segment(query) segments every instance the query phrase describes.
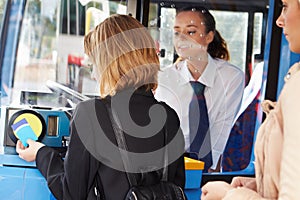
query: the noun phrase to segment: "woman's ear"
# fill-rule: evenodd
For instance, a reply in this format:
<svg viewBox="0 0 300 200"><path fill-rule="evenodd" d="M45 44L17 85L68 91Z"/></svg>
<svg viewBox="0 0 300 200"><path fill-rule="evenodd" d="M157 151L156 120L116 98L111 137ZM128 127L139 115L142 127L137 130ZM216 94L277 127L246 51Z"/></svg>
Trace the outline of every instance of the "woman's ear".
<svg viewBox="0 0 300 200"><path fill-rule="evenodd" d="M206 41L207 45L211 43L213 41L214 37L214 33L215 32L211 31L206 35Z"/></svg>

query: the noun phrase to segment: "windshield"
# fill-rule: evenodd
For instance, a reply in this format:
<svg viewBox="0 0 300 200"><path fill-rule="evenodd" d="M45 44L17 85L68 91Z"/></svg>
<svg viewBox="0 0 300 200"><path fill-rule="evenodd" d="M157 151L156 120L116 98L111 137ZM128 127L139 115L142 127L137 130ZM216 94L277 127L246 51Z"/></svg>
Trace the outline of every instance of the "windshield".
<svg viewBox="0 0 300 200"><path fill-rule="evenodd" d="M94 27L110 15L115 13L126 14L126 3L110 1L62 1L56 0L52 1L36 0L28 0L26 4L20 32L18 39L18 45L13 77L13 87L11 88L3 83L4 93L2 97L2 104L36 104L46 106L66 106L64 103L58 102L57 95L67 99L63 102L69 100L76 102L83 100L85 95L90 96L98 96L98 87L95 80L91 79L90 69L84 64L83 37ZM56 93L53 97L48 93Z"/></svg>

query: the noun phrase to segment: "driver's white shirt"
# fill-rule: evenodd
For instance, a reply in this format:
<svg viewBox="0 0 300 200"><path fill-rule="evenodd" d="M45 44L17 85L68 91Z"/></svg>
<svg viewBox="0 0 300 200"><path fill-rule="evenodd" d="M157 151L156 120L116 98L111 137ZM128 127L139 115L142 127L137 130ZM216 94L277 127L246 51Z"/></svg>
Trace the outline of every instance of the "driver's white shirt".
<svg viewBox="0 0 300 200"><path fill-rule="evenodd" d="M208 56L208 64L200 78L197 80L206 86L204 94L205 95L209 119L213 162L212 169L215 169L218 161L223 152L236 116L239 110L242 99L244 87L244 73L237 67L221 59L214 59L210 56ZM164 101L177 112L185 139L185 149L188 150L190 145L189 128L189 104L193 94L193 91L188 81L195 81L189 71L187 65L186 61L181 61L176 66L173 64L160 72L158 78L158 87L155 92L155 98L160 101Z"/></svg>

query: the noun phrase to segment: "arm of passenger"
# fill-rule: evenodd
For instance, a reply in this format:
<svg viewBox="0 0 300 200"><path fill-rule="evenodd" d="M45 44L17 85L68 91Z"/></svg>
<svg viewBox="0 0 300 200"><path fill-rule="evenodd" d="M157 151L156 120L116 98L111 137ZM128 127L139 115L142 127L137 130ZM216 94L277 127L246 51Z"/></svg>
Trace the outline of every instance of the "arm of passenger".
<svg viewBox="0 0 300 200"><path fill-rule="evenodd" d="M300 136L299 132L300 128L300 105L299 101L300 97L299 87L300 83L300 74L299 72L293 75L290 80L286 83L285 87L281 95L281 99L283 120L283 137L282 156L280 169L279 198L282 199L300 199L300 192L299 188L300 182L300 158L299 154L300 148L299 144L300 142Z"/></svg>
<svg viewBox="0 0 300 200"><path fill-rule="evenodd" d="M62 199L63 195L61 178L60 175L64 175L64 163L63 159L59 154L58 152L51 148L46 146L43 146L37 153L36 159L36 163L37 167L41 173L45 178L47 180L48 186L54 196L58 199Z"/></svg>
<svg viewBox="0 0 300 200"><path fill-rule="evenodd" d="M231 84L227 87L227 91L225 91L225 100L224 104L223 111L219 113L215 122L210 129L212 138L212 148L213 164L211 168L215 169L219 160L220 156L222 155L224 150L231 130L234 123L234 120L237 114L241 104L244 88L244 76L242 72L236 75L232 80Z"/></svg>
<svg viewBox="0 0 300 200"><path fill-rule="evenodd" d="M53 149L49 147L44 147L39 150L37 155L36 162L38 168L46 179L50 190L57 199L86 199L86 195L88 194L88 188L93 183L89 183L89 177L94 175L88 175L92 173L90 169L91 157L87 150L84 147L75 129L74 123L71 126L71 135L67 153L65 159L63 160L59 153Z"/></svg>
<svg viewBox="0 0 300 200"><path fill-rule="evenodd" d="M178 160L178 165L176 169L175 180L175 182L176 184L181 186L181 188L184 188L185 186L186 177L185 176L185 165L183 151L184 153L185 144L183 134L181 128L179 126L179 119L178 122L178 128L179 132L176 134L181 134L182 140L181 138L182 143L177 147L181 149L182 154Z"/></svg>
<svg viewBox="0 0 300 200"><path fill-rule="evenodd" d="M236 187L225 182L221 181L212 181L207 183L201 188L202 190L202 194L201 199L204 200L212 200L216 199L229 200L235 199L252 200L259 200L259 199L263 200L264 198L261 197L258 193L251 189L244 187Z"/></svg>
<svg viewBox="0 0 300 200"><path fill-rule="evenodd" d="M178 156L178 160L177 158L175 162L172 162L169 166L170 169L173 169L173 175L170 174L172 170L169 170L168 178L169 177L174 177L174 183L179 186L183 189L185 186L185 171L184 152L185 144L184 137L182 131L180 127L180 122L176 113L173 109L171 114L169 114L168 121L168 125L167 126L170 131L169 134L167 133L169 136L173 135L174 137L168 139L168 146L167 146L170 152L171 158L175 155L176 156ZM175 169L175 174L174 172Z"/></svg>
<svg viewBox="0 0 300 200"><path fill-rule="evenodd" d="M231 186L235 187L233 188L244 187L250 189L254 191L257 191L257 187L256 178L254 177L249 177L237 176L233 178L231 182Z"/></svg>
<svg viewBox="0 0 300 200"><path fill-rule="evenodd" d="M243 187L239 187L241 188L235 188L228 191L225 196L222 200L242 199L245 200L266 200L268 199L264 198L261 196L256 192L250 189Z"/></svg>

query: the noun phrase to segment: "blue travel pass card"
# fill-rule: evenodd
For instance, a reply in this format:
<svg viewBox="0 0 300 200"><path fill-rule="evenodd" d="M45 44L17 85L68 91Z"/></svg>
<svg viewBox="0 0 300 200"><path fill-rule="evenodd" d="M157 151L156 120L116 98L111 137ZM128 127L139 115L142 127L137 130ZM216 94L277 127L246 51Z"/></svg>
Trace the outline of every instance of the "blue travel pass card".
<svg viewBox="0 0 300 200"><path fill-rule="evenodd" d="M35 140L35 142L38 138L34 132L25 118L23 118L23 119L17 122L12 125L11 126L14 132L14 133L18 139L22 142L22 144L26 147L28 146L27 141L29 139Z"/></svg>

